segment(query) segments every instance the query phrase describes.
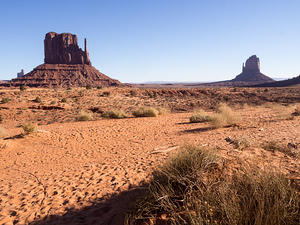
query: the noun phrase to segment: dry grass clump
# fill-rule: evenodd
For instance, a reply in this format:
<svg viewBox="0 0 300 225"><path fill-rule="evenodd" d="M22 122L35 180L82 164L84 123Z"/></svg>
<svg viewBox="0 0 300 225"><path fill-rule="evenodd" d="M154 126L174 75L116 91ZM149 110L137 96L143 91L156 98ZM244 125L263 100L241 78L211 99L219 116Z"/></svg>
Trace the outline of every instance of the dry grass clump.
<svg viewBox="0 0 300 225"><path fill-rule="evenodd" d="M199 110L198 112L190 117L190 123L196 123L209 122L213 119L212 118L208 113L203 110Z"/></svg>
<svg viewBox="0 0 300 225"><path fill-rule="evenodd" d="M149 107L140 107L133 111L133 116L138 117L157 117L155 116L159 115L159 113L155 108Z"/></svg>
<svg viewBox="0 0 300 225"><path fill-rule="evenodd" d="M104 112L102 115L102 117L106 118L115 119L120 119L127 118L126 114L124 112L117 110L112 110L110 111Z"/></svg>
<svg viewBox="0 0 300 225"><path fill-rule="evenodd" d="M93 115L90 113L83 111L81 111L77 117L77 120L80 121L88 121L93 120Z"/></svg>
<svg viewBox="0 0 300 225"><path fill-rule="evenodd" d="M217 111L218 111L217 113L212 116L211 121L212 126L216 128L227 127L235 125L237 125L240 121L241 120L239 115L233 111L230 107L225 104L220 104Z"/></svg>
<svg viewBox="0 0 300 225"><path fill-rule="evenodd" d="M283 143L279 143L276 141L267 141L263 143L262 144L262 148L268 151L274 152L277 151L281 152L292 157L295 157L298 153L299 155L299 151L296 146L295 146L291 143L290 143L287 145L281 144Z"/></svg>
<svg viewBox="0 0 300 225"><path fill-rule="evenodd" d="M161 107L158 107L154 108L158 111L158 115L162 115L167 114L171 111L169 109Z"/></svg>
<svg viewBox="0 0 300 225"><path fill-rule="evenodd" d="M297 105L294 112L291 114L294 116L300 116L300 105Z"/></svg>
<svg viewBox="0 0 300 225"><path fill-rule="evenodd" d="M33 123L29 122L28 122L24 124L23 123L22 127L25 135L31 134L31 133L35 132L37 128L36 127Z"/></svg>
<svg viewBox="0 0 300 225"><path fill-rule="evenodd" d="M210 151L192 146L183 148L177 156L173 158L164 166L153 173L153 177L142 196L135 201L132 209L126 216L126 224L158 224L162 225L173 224L222 224L226 225L239 224L271 225L292 224L299 224L300 220L300 198L296 188L292 185L290 181L281 175L264 171L246 171L242 170L233 174L231 177L225 175L225 169L222 165L220 158Z"/></svg>

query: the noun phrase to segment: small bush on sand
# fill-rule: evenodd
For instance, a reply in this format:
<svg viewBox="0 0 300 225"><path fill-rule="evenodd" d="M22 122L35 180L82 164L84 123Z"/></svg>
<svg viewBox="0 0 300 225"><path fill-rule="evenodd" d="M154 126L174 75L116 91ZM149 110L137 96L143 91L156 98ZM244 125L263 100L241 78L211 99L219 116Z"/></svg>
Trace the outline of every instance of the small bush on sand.
<svg viewBox="0 0 300 225"><path fill-rule="evenodd" d="M42 102L40 97L38 95L33 101L37 103L41 103Z"/></svg>
<svg viewBox="0 0 300 225"><path fill-rule="evenodd" d="M235 113L230 107L225 104L220 104L218 108L218 112L212 116L211 123L213 127L218 128L231 126L236 125L240 122L240 116Z"/></svg>
<svg viewBox="0 0 300 225"><path fill-rule="evenodd" d="M6 97L7 98L2 98L1 100L1 104L4 104L9 102L10 100L10 99Z"/></svg>
<svg viewBox="0 0 300 225"><path fill-rule="evenodd" d="M110 111L104 112L102 115L102 117L106 118L117 119L122 119L127 117L125 113L121 111L116 110L112 110Z"/></svg>
<svg viewBox="0 0 300 225"><path fill-rule="evenodd" d="M93 120L93 115L90 113L83 111L81 111L77 117L77 120L80 121L88 121Z"/></svg>
<svg viewBox="0 0 300 225"><path fill-rule="evenodd" d="M261 145L263 149L269 151L273 152L278 151L283 153L292 157L296 156L299 151L293 147L288 145L283 145L285 144L280 143L277 141L267 141L263 143Z"/></svg>
<svg viewBox="0 0 300 225"><path fill-rule="evenodd" d="M291 114L294 116L300 116L300 105L297 105L294 112Z"/></svg>
<svg viewBox="0 0 300 225"><path fill-rule="evenodd" d="M182 148L182 151L163 166L157 170L153 172L153 177L147 185L144 191L133 204L131 211L127 212L125 223L129 225L138 224L151 224L160 225L174 224L178 225L185 224L203 225L220 224L225 225L240 224L267 225L299 224L300 220L300 198L298 190L283 175L259 170L248 171L242 170L234 173L230 176L226 176L225 168L220 157L216 156L213 152L192 146Z"/></svg>
<svg viewBox="0 0 300 225"><path fill-rule="evenodd" d="M190 117L190 123L195 123L208 122L212 120L211 116L206 112L203 110L199 110L198 112Z"/></svg>
<svg viewBox="0 0 300 225"><path fill-rule="evenodd" d="M89 83L87 86L86 84L86 89L88 90L92 89L92 87Z"/></svg>
<svg viewBox="0 0 300 225"><path fill-rule="evenodd" d="M22 85L20 87L20 91L25 91L27 89L26 86Z"/></svg>
<svg viewBox="0 0 300 225"><path fill-rule="evenodd" d="M169 109L161 107L157 107L155 108L158 112L158 115L163 115L169 113Z"/></svg>
<svg viewBox="0 0 300 225"><path fill-rule="evenodd" d="M61 101L62 103L66 103L67 101L67 99L66 98L62 98Z"/></svg>
<svg viewBox="0 0 300 225"><path fill-rule="evenodd" d="M28 122L24 124L22 126L25 136L26 135L30 134L36 131L36 127L33 123L29 122Z"/></svg>
<svg viewBox="0 0 300 225"><path fill-rule="evenodd" d="M159 113L155 108L149 107L139 107L141 108L137 108L134 112L133 110L133 116L138 117L156 117Z"/></svg>

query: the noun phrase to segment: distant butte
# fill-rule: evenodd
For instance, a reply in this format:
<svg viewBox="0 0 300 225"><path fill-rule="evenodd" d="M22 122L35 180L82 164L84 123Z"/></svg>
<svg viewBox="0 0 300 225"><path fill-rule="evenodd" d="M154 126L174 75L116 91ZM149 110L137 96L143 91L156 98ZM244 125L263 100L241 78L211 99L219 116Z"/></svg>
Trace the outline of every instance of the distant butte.
<svg viewBox="0 0 300 225"><path fill-rule="evenodd" d="M238 75L232 80L230 81L235 82L245 82L254 84L255 83L257 84L262 83L273 82L275 81L271 78L265 75L260 72L260 62L259 58L255 55L252 56L247 59L247 60L245 64L243 64L242 73Z"/></svg>
<svg viewBox="0 0 300 225"><path fill-rule="evenodd" d="M242 69L242 73L236 76L234 79L230 80L216 82L201 84L199 85L203 86L249 86L262 84L274 82L275 81L271 78L265 75L260 72L260 62L259 58L255 55L249 57L243 65Z"/></svg>
<svg viewBox="0 0 300 225"><path fill-rule="evenodd" d="M31 87L69 87L73 86L77 87L90 85L91 86L118 86L122 85L118 80L114 80L100 72L91 65L87 48L87 43L86 38L84 44L84 51L78 45L77 36L73 34L67 33L58 34L54 32L50 32L46 34L44 42L44 55L45 53L44 63L36 67L29 73L21 77L13 79L6 84L6 86L20 86L25 85Z"/></svg>

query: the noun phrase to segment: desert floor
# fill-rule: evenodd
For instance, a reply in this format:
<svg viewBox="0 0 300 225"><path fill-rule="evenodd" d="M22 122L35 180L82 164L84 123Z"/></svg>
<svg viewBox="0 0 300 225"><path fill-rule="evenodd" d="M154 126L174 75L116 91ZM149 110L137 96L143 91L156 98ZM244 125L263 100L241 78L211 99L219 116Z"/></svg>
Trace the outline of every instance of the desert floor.
<svg viewBox="0 0 300 225"><path fill-rule="evenodd" d="M261 145L271 140L286 146L293 145L296 153L300 147L300 116L291 116L299 100L299 89L268 89L203 89L183 92L183 90L159 90L131 89L83 90L56 90L34 89L23 92L16 90L2 90L1 96L10 100L0 105L2 121L1 127L6 128L1 141L0 156L0 224L122 224L124 213L138 192L151 177L151 172L165 161L182 145L193 144L213 149L225 158L234 167L250 164L259 168L281 171L298 183L300 178L300 168L299 157L276 151L274 152L264 150ZM189 117L200 107L212 112L217 103L226 101L242 119L238 126L216 129L212 129L209 123L189 123ZM103 119L100 115L102 111L117 108L129 113L135 107L144 105L167 107L171 112L157 117L116 119ZM37 131L28 135L22 136L23 129L19 126L29 120L38 125ZM76 120L76 116L81 109L93 113L95 120L81 122ZM228 136L232 140L246 140L250 145L240 150L225 140ZM38 103L33 101L38 95L42 100ZM102 96L105 91L110 92L109 96ZM66 98L66 102L61 102L61 98Z"/></svg>

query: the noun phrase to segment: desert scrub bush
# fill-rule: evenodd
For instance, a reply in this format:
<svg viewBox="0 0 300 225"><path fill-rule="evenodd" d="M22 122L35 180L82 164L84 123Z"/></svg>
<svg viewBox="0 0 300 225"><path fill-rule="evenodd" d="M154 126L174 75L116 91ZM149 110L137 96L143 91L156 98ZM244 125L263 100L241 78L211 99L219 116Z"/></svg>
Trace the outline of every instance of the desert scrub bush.
<svg viewBox="0 0 300 225"><path fill-rule="evenodd" d="M236 125L240 122L240 116L233 111L230 107L225 104L220 104L218 107L217 112L212 116L211 121L212 126L216 128L227 127L231 126Z"/></svg>
<svg viewBox="0 0 300 225"><path fill-rule="evenodd" d="M155 108L157 111L159 116L160 115L168 114L170 111L169 109L161 107L157 107Z"/></svg>
<svg viewBox="0 0 300 225"><path fill-rule="evenodd" d="M117 110L109 110L111 111L107 111L102 114L102 117L107 118L116 119L120 119L127 118L126 114L124 112Z"/></svg>
<svg viewBox="0 0 300 225"><path fill-rule="evenodd" d="M104 91L103 94L103 96L107 96L106 97L110 96L110 92L108 91Z"/></svg>
<svg viewBox="0 0 300 225"><path fill-rule="evenodd" d="M22 85L19 87L20 91L25 91L27 89L26 86Z"/></svg>
<svg viewBox="0 0 300 225"><path fill-rule="evenodd" d="M77 121L88 121L93 120L93 115L90 113L84 111L80 111L78 116L77 117Z"/></svg>
<svg viewBox="0 0 300 225"><path fill-rule="evenodd" d="M67 99L66 98L62 98L61 101L62 103L66 103L67 101Z"/></svg>
<svg viewBox="0 0 300 225"><path fill-rule="evenodd" d="M133 113L132 113L134 117L156 117L159 113L155 108L149 107L140 107L133 111Z"/></svg>
<svg viewBox="0 0 300 225"><path fill-rule="evenodd" d="M38 95L33 101L37 103L41 103L42 102L40 97Z"/></svg>
<svg viewBox="0 0 300 225"><path fill-rule="evenodd" d="M4 104L9 102L10 100L10 99L6 97L1 99L1 104Z"/></svg>
<svg viewBox="0 0 300 225"><path fill-rule="evenodd" d="M98 91L99 90L103 88L102 86L97 86Z"/></svg>
<svg viewBox="0 0 300 225"><path fill-rule="evenodd" d="M89 83L87 86L86 84L86 89L88 90L92 89L92 87Z"/></svg>
<svg viewBox="0 0 300 225"><path fill-rule="evenodd" d="M36 131L36 127L33 123L29 122L28 122L24 124L22 126L25 136L26 135L30 134Z"/></svg>
<svg viewBox="0 0 300 225"><path fill-rule="evenodd" d="M289 145L285 145L281 143L278 143L278 141L266 141L261 144L261 147L265 150L273 152L278 151L283 153L292 157L295 157L298 153L299 155L299 150Z"/></svg>
<svg viewBox="0 0 300 225"><path fill-rule="evenodd" d="M137 95L137 91L135 90L130 90L130 96L134 97L135 96Z"/></svg>
<svg viewBox="0 0 300 225"><path fill-rule="evenodd" d="M299 224L300 202L299 192L295 186L281 174L273 173L265 171L249 170L241 170L234 173L230 176L226 176L225 168L222 163L222 158L218 157L214 152L193 146L186 146L176 156L171 158L165 165L153 172L153 177L140 195L133 204L130 211L126 214L125 224L178 224L176 225L187 224L207 225L216 224L228 225L237 224L270 225L293 224Z"/></svg>
<svg viewBox="0 0 300 225"><path fill-rule="evenodd" d="M209 122L212 120L211 116L209 114L203 110L199 110L198 112L190 117L190 123L194 123Z"/></svg>
<svg viewBox="0 0 300 225"><path fill-rule="evenodd" d="M300 116L300 105L297 105L293 113L291 114L294 116Z"/></svg>

